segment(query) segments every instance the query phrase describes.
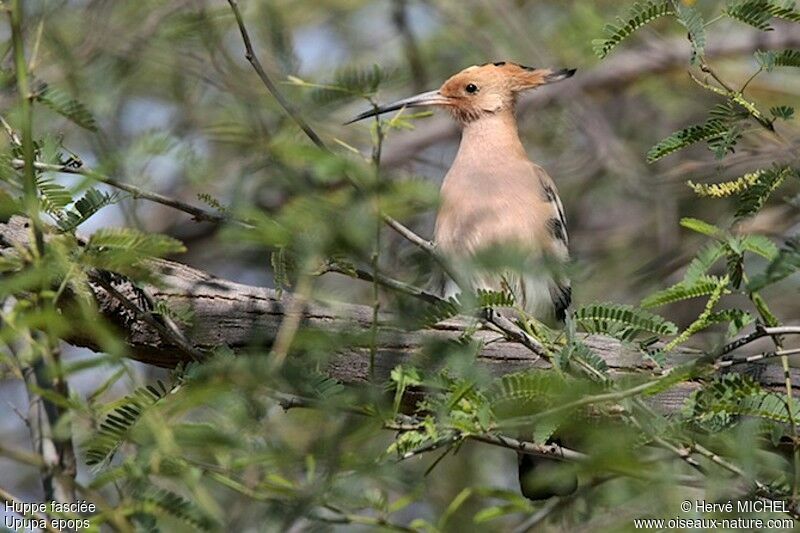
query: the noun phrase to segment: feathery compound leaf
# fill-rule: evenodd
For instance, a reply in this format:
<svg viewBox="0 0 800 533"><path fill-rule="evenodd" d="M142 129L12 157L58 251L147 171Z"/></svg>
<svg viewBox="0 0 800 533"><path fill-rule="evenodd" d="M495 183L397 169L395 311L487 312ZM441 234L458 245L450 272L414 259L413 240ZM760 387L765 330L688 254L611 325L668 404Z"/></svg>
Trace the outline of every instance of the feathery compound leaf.
<svg viewBox="0 0 800 533"><path fill-rule="evenodd" d="M776 257L778 253L778 249L774 242L767 237L762 235L747 235L739 239L739 245L741 249L754 253L770 261Z"/></svg>
<svg viewBox="0 0 800 533"><path fill-rule="evenodd" d="M85 106L65 92L59 89L45 85L45 87L35 95L36 100L44 104L63 116L67 118L77 125L94 132L97 131L97 126L94 118Z"/></svg>
<svg viewBox="0 0 800 533"><path fill-rule="evenodd" d="M566 383L564 377L557 373L538 370L534 370L506 375L495 381L491 388L486 394L487 399L493 407L503 402L538 401L545 405L553 405L557 395L565 390Z"/></svg>
<svg viewBox="0 0 800 533"><path fill-rule="evenodd" d="M687 30L692 49L691 63L695 65L704 54L706 42L705 22L699 12L693 8L679 1L673 1L674 9L678 20Z"/></svg>
<svg viewBox="0 0 800 533"><path fill-rule="evenodd" d="M574 338L569 342L555 355L554 359L557 366L565 372L574 367L573 360L580 360L587 363L594 368L604 374L608 369L606 361L600 357L594 352L584 343Z"/></svg>
<svg viewBox="0 0 800 533"><path fill-rule="evenodd" d="M55 182L51 179L40 176L37 179L37 188L39 192L41 201L41 207L45 212L58 217L63 209L72 202L72 194L67 188Z"/></svg>
<svg viewBox="0 0 800 533"><path fill-rule="evenodd" d="M701 234L715 238L719 238L724 235L724 231L714 225L699 219L691 217L685 217L680 220L681 226Z"/></svg>
<svg viewBox="0 0 800 533"><path fill-rule="evenodd" d="M389 76L377 65L373 66L365 69L353 68L347 68L337 71L332 82L323 85L307 83L297 78L291 78L292 83L312 87L311 97L316 104L327 105L356 97L366 97L375 94L378 88Z"/></svg>
<svg viewBox="0 0 800 533"><path fill-rule="evenodd" d="M786 395L764 390L751 378L737 374L728 374L716 380L691 396L685 411L687 415L702 426L714 430L718 430L733 423L738 416L753 416L787 424L791 422ZM797 412L799 406L796 399L792 399L792 412Z"/></svg>
<svg viewBox="0 0 800 533"><path fill-rule="evenodd" d="M611 50L641 27L663 16L674 14L673 3L669 0L658 1L651 0L641 4L636 2L630 10L626 19L616 18L617 24L607 24L604 29L607 37L603 39L597 39L593 41L594 50L600 59L605 58Z"/></svg>
<svg viewBox="0 0 800 533"><path fill-rule="evenodd" d="M719 198L731 196L742 192L751 186L757 183L760 176L764 171L760 170L754 172L748 173L734 180L724 182L709 184L697 184L688 180L688 185L698 196L707 197Z"/></svg>
<svg viewBox="0 0 800 533"><path fill-rule="evenodd" d="M687 284L692 284L706 274L711 267L724 255L724 245L719 242L714 242L706 245L700 250L695 258L691 261L686 270L683 282Z"/></svg>
<svg viewBox="0 0 800 533"><path fill-rule="evenodd" d="M769 24L769 20L774 17L796 22L800 22L800 13L794 9L794 2L785 2L782 4L774 0L743 0L732 4L727 7L724 12L728 16L763 31L771 31L772 27Z"/></svg>
<svg viewBox="0 0 800 533"><path fill-rule="evenodd" d="M724 12L728 16L739 21L752 26L762 31L771 31L772 29L768 22L771 17L770 13L762 6L767 2L757 1L748 1L740 2L728 6Z"/></svg>
<svg viewBox="0 0 800 533"><path fill-rule="evenodd" d="M486 398L491 409L495 416L499 420L530 416L551 408L563 402L562 399L569 390L573 390L582 383L573 379L567 380L559 373L537 370L507 375L495 381L486 394ZM558 420L540 420L536 425L538 442L544 442L558 426Z"/></svg>
<svg viewBox="0 0 800 533"><path fill-rule="evenodd" d="M800 67L800 50L794 49L785 49L778 51L759 51L755 52L755 56L760 65L767 71L771 71L776 67Z"/></svg>
<svg viewBox="0 0 800 533"><path fill-rule="evenodd" d="M691 126L676 132L670 135L658 143L649 150L647 154L647 162L652 163L674 152L698 142L705 141L722 137L729 130L730 126L723 121L718 119L710 119L705 124Z"/></svg>
<svg viewBox="0 0 800 533"><path fill-rule="evenodd" d="M731 373L716 378L701 389L692 393L684 405L683 414L701 427L711 430L719 430L729 425L734 421L732 416L731 407L740 403L743 399L763 392L760 386L749 376Z"/></svg>
<svg viewBox="0 0 800 533"><path fill-rule="evenodd" d="M173 492L159 488L150 488L137 496L136 512L151 515L160 515L167 514L179 519L197 528L206 531L219 527L206 513L192 501L185 498Z"/></svg>
<svg viewBox="0 0 800 533"><path fill-rule="evenodd" d="M643 299L641 303L642 307L649 308L657 307L665 305L669 303L710 295L716 291L720 283L720 278L713 276L703 276L689 283L684 281L650 295Z"/></svg>
<svg viewBox="0 0 800 533"><path fill-rule="evenodd" d="M623 340L631 340L639 333L648 332L661 336L674 335L677 331L677 327L662 317L631 306L608 303L604 304L593 304L582 307L574 313L574 317L587 333L605 334Z"/></svg>
<svg viewBox="0 0 800 533"><path fill-rule="evenodd" d="M786 120L790 120L794 118L795 109L790 106L782 105L770 108L770 112L772 116L776 119Z"/></svg>
<svg viewBox="0 0 800 533"><path fill-rule="evenodd" d="M736 219L740 219L754 214L761 209L769 197L784 181L791 171L790 167L775 167L759 174L757 181L739 195L737 210L735 214Z"/></svg>
<svg viewBox="0 0 800 533"><path fill-rule="evenodd" d="M722 310L709 314L706 320L709 324L728 324L728 335L732 336L737 334L746 326L754 321L754 317L749 313L740 309L731 308Z"/></svg>
<svg viewBox="0 0 800 533"><path fill-rule="evenodd" d="M709 119L712 120L717 119L730 124L748 117L749 111L736 101L729 100L715 105L709 112Z"/></svg>
<svg viewBox="0 0 800 533"><path fill-rule="evenodd" d="M176 391L180 382L170 390L161 381L157 381L156 386L150 386L138 388L131 394L116 402L117 406L106 416L97 431L84 443L86 461L89 466L101 466L109 463L118 449L126 439L130 430L140 419L144 411L158 402L171 392Z"/></svg>
<svg viewBox="0 0 800 533"><path fill-rule="evenodd" d="M74 210L68 210L64 212L58 222L58 226L62 231L67 232L72 231L87 220L102 208L115 203L119 201L119 194L110 194L91 188L78 200L74 203Z"/></svg>
<svg viewBox="0 0 800 533"><path fill-rule="evenodd" d="M460 305L458 301L452 297L447 300L438 302L427 307L423 319L423 323L427 325L434 325L440 322L451 318L455 316L459 313Z"/></svg>
<svg viewBox="0 0 800 533"><path fill-rule="evenodd" d="M510 292L504 292L481 289L477 289L477 299L479 307L483 309L499 307L513 307L515 303L514 295Z"/></svg>
<svg viewBox="0 0 800 533"><path fill-rule="evenodd" d="M718 283L714 291L710 294L703 311L687 328L663 347L663 352L667 353L690 338L694 334L706 328L711 324L708 319L712 314L714 306L717 304L722 296L730 292L728 288L730 280L727 275L719 279Z"/></svg>
<svg viewBox="0 0 800 533"><path fill-rule="evenodd" d="M133 266L146 259L184 252L185 248L181 242L169 236L158 234L146 234L131 228L103 228L94 233L90 238L85 251L101 261L99 265L110 270L128 266Z"/></svg>
<svg viewBox="0 0 800 533"><path fill-rule="evenodd" d="M780 249L763 273L753 276L747 286L748 290L752 292L758 291L766 286L784 279L800 270L800 237L796 236L789 239L785 242L784 247Z"/></svg>

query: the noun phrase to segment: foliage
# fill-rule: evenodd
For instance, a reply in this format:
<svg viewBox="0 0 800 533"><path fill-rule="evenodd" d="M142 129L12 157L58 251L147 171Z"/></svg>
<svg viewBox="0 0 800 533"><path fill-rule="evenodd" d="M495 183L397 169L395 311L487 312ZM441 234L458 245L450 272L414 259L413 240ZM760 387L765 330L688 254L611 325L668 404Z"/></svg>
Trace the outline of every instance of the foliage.
<svg viewBox="0 0 800 533"><path fill-rule="evenodd" d="M669 0L650 0L642 4L638 2L634 3L625 19L617 17L617 24L608 24L604 29L607 36L605 39L597 39L593 43L596 54L602 59L607 56L610 51L640 28L657 19L674 13L674 4Z"/></svg>

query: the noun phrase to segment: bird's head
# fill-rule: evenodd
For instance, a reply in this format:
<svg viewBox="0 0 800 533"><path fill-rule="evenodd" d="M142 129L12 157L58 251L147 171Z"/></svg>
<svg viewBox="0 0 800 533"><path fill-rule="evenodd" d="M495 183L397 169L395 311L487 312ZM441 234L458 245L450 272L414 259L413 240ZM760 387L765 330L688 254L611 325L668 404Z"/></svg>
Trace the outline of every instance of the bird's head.
<svg viewBox="0 0 800 533"><path fill-rule="evenodd" d="M447 108L457 120L466 123L477 119L484 115L496 113L506 109L512 109L518 93L571 77L575 73L575 69L560 69L534 68L508 62L496 62L467 68L449 78L439 89L423 93L363 112L348 123L406 107L439 106Z"/></svg>

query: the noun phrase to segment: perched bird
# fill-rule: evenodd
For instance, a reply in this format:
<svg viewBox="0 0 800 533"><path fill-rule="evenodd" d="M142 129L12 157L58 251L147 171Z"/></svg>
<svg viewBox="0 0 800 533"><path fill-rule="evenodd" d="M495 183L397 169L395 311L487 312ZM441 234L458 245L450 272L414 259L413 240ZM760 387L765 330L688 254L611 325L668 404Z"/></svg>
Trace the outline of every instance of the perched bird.
<svg viewBox="0 0 800 533"><path fill-rule="evenodd" d="M498 246L512 246L536 260L548 259L563 262L568 261L568 240L564 210L553 181L541 167L530 161L520 140L514 112L517 94L571 77L575 69L556 70L529 67L509 62L496 62L467 68L449 78L439 89L407 98L360 114L353 121L408 107L435 106L446 108L462 128L461 142L455 159L442 184L440 208L436 220L434 241L439 252L457 267L481 251ZM525 272L503 275L474 272L466 278L471 288L512 292L516 302L535 318L546 321L563 321L571 301L570 281L552 270L542 267ZM535 499L571 492L576 485L572 478L542 487L532 479L552 467L552 461L520 455L520 481L523 494ZM445 280L441 293L447 297L458 293L458 288L453 280Z"/></svg>

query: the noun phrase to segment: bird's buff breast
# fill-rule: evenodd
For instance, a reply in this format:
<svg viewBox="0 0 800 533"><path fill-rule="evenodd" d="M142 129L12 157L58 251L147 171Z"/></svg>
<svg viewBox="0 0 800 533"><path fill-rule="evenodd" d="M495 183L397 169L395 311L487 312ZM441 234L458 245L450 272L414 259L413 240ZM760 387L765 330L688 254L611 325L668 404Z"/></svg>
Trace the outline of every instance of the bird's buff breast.
<svg viewBox="0 0 800 533"><path fill-rule="evenodd" d="M536 208L541 202L534 187L513 191L506 189L500 195L489 188L470 191L463 188L449 187L445 184L442 191L442 203L437 218L435 233L435 241L440 252L454 259L459 257L470 256L483 249L499 246L510 246L536 254L541 252L540 242L544 234L546 217L540 215Z"/></svg>
<svg viewBox="0 0 800 533"><path fill-rule="evenodd" d="M484 289L496 291L511 290L518 302L529 312L538 317L546 315L553 308L549 292L551 277L550 272L532 271L522 276L474 271L467 275L462 269L473 255L483 250L506 246L528 254L535 258L541 256L543 251L541 244L546 237L547 204L543 204L536 182L532 180L519 183L504 183L500 180L475 180L473 175L469 186L447 177L443 186L441 196L442 202L437 218L435 233L435 241L438 251L450 261L452 266L466 275L466 280L473 289ZM442 291L445 297L455 296L460 290L451 280L447 280Z"/></svg>

